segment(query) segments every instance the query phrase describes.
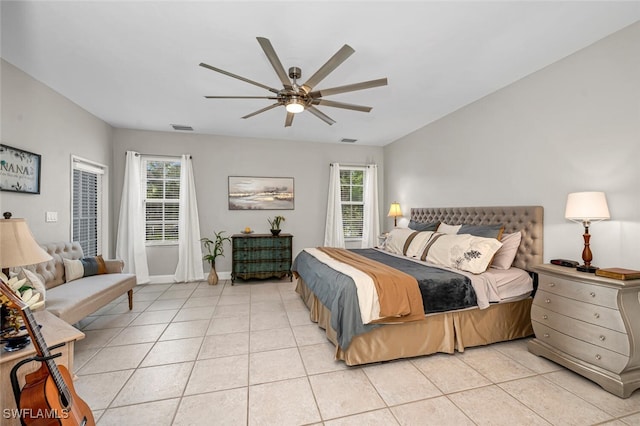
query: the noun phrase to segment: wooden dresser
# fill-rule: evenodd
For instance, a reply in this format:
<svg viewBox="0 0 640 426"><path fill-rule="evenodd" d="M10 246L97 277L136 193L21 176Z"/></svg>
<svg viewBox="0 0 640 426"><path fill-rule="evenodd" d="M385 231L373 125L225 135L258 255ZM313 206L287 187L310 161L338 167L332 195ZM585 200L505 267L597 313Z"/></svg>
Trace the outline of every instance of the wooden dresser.
<svg viewBox="0 0 640 426"><path fill-rule="evenodd" d="M629 280L623 281L600 277L590 273L579 272L572 268L553 265L542 265L535 268L539 275L539 283L531 311L532 323L536 338L528 343L529 352L549 359L597 383L606 390L622 398L628 398L634 390L640 388L640 280Z"/></svg>
<svg viewBox="0 0 640 426"><path fill-rule="evenodd" d="M292 234L282 234L275 236L268 234L233 234L232 239L232 269L231 276L233 284L237 278L246 279L258 278L259 279L288 276L292 279L291 267L292 263Z"/></svg>

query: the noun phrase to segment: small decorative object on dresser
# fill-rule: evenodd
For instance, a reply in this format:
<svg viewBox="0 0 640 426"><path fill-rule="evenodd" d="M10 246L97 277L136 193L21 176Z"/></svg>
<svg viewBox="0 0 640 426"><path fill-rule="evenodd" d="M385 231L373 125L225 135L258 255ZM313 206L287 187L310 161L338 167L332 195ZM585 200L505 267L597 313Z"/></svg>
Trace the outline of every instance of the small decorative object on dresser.
<svg viewBox="0 0 640 426"><path fill-rule="evenodd" d="M616 279L621 280L640 279L640 270L633 270L622 268L601 268L596 271L596 275L604 277Z"/></svg>
<svg viewBox="0 0 640 426"><path fill-rule="evenodd" d="M271 219L267 219L271 227L270 229L271 233L274 237L279 235L281 231L280 224L286 220L283 216L279 215L278 215Z"/></svg>
<svg viewBox="0 0 640 426"><path fill-rule="evenodd" d="M534 268L539 275L539 283L531 311L532 324L536 337L528 343L529 352L549 359L597 383L606 390L622 398L628 398L640 385L640 280L616 280L553 265L541 265Z"/></svg>

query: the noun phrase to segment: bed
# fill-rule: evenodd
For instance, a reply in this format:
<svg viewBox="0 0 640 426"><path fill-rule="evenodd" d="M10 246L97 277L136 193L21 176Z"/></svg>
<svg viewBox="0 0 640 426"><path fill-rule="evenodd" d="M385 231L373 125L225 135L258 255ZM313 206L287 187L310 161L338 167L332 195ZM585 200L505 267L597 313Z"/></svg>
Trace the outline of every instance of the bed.
<svg viewBox="0 0 640 426"><path fill-rule="evenodd" d="M336 346L335 358L350 366L432 354L462 352L465 348L526 337L533 334L530 318L533 283L532 267L543 262L543 208L538 206L418 208L411 209L410 226L415 229L427 224L464 225L479 228L497 224L501 230L498 242L503 236L519 233L521 239L510 267L499 273L525 275L529 278L530 288L523 287L502 296L478 294L472 305L456 305L444 311L441 306L408 321L394 321L394 316L383 316L366 323L363 314L367 308L357 295L361 294L354 278L333 263L322 266L320 261L322 254L315 258L319 249L305 249L295 258L293 270L297 280L296 291L310 310L310 318L325 330L327 338ZM373 252L360 252L378 261L386 261L387 254L402 262L428 263L429 259L409 258L401 254L388 253L384 249ZM458 272L467 277L478 275L448 267L442 269ZM329 302L325 294L341 294L341 299ZM480 277L497 272L489 268ZM350 332L344 332L344 323L351 327ZM461 290L462 297L468 299L468 295ZM411 244L405 243L405 252ZM442 227L433 235L441 233Z"/></svg>

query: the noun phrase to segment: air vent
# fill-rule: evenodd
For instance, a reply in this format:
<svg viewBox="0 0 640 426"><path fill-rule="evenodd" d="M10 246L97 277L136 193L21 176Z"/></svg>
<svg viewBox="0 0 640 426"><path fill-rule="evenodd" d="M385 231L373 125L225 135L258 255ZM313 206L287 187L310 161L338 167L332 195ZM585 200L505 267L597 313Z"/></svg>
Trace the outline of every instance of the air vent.
<svg viewBox="0 0 640 426"><path fill-rule="evenodd" d="M343 138L339 141L345 143L354 143L358 140L356 139L347 138Z"/></svg>
<svg viewBox="0 0 640 426"><path fill-rule="evenodd" d="M174 130L183 131L193 131L193 128L190 126L185 125L171 124Z"/></svg>

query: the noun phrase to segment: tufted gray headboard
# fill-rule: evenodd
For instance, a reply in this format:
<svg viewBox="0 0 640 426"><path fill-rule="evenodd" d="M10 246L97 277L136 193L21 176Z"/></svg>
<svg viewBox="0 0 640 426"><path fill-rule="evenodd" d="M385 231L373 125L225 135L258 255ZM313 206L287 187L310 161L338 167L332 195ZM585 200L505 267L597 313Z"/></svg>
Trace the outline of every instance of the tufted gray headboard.
<svg viewBox="0 0 640 426"><path fill-rule="evenodd" d="M461 207L439 208L411 208L411 220L424 223L439 221L452 225L463 224L481 225L504 224L504 233L522 232L522 239L513 266L532 272L533 266L543 263L543 206L492 206L490 207Z"/></svg>

